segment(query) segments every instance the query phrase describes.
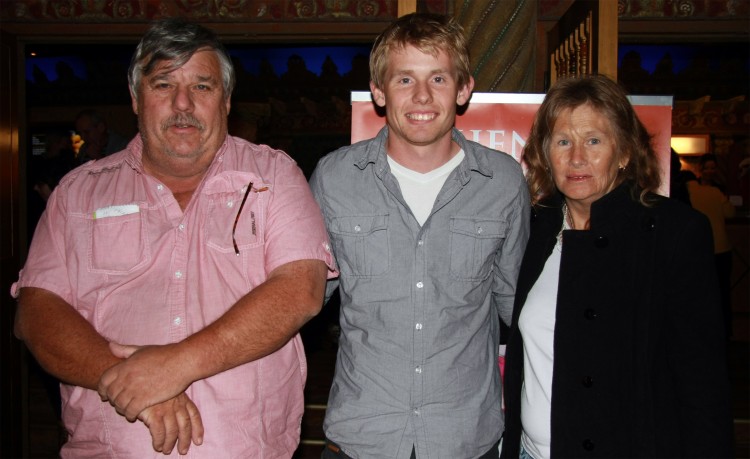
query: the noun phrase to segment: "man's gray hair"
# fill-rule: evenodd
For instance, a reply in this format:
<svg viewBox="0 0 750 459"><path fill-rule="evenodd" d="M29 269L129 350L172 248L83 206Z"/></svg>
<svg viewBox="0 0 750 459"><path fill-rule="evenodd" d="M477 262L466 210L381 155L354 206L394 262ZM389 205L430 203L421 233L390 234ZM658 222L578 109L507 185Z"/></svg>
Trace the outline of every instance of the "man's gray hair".
<svg viewBox="0 0 750 459"><path fill-rule="evenodd" d="M131 92L137 100L138 90L142 77L150 74L161 61L171 61L171 68L176 69L187 63L196 51L204 49L209 49L215 52L220 61L225 98L230 99L235 83L235 72L230 56L214 32L202 26L186 22L178 18L171 18L155 22L142 38L131 60L128 72L128 79Z"/></svg>

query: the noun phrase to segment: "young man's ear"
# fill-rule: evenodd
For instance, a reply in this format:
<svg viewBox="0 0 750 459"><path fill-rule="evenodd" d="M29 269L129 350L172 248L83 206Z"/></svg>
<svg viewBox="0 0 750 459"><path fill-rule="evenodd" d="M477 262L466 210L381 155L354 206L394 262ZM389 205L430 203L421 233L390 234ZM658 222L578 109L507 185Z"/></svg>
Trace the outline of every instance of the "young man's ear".
<svg viewBox="0 0 750 459"><path fill-rule="evenodd" d="M385 95L383 91L375 86L374 82L370 81L370 89L372 94L372 98L375 103L380 107L385 107L386 104Z"/></svg>
<svg viewBox="0 0 750 459"><path fill-rule="evenodd" d="M471 96L474 86L474 80L472 76L469 76L469 79L463 87L459 89L457 96L457 105L462 106L468 102Z"/></svg>

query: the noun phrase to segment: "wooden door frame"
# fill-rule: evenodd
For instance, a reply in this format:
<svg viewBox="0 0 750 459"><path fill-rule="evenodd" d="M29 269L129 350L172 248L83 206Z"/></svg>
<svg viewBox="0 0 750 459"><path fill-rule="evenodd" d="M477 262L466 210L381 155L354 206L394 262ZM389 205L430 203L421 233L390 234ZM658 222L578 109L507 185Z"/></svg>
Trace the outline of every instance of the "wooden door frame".
<svg viewBox="0 0 750 459"><path fill-rule="evenodd" d="M19 151L23 151L23 146L19 144L19 128L24 109L19 96L22 92L23 79L19 77L18 50L16 36L0 31L0 376L0 429L2 433L0 444L0 457L21 457L24 452L24 439L27 438L24 406L27 396L23 345L13 335L13 325L15 314L15 300L9 295L10 287L17 277L25 245L23 238L25 223L21 218L23 201L20 197L22 188L23 176L19 159Z"/></svg>

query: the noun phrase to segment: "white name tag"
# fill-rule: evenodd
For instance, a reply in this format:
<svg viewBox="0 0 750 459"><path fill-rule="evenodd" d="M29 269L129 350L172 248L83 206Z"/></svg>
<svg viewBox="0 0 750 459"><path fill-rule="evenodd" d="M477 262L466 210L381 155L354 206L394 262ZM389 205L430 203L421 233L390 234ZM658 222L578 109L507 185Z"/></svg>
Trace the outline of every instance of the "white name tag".
<svg viewBox="0 0 750 459"><path fill-rule="evenodd" d="M139 212L139 206L136 204L128 204L122 205L110 206L98 209L94 212L93 217L94 219L98 219L110 217L122 216Z"/></svg>

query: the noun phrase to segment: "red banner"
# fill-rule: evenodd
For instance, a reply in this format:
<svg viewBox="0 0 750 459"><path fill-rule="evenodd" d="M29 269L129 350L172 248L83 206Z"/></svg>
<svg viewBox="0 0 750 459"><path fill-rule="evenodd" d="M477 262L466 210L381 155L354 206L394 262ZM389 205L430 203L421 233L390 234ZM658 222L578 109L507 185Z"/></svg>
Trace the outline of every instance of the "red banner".
<svg viewBox="0 0 750 459"><path fill-rule="evenodd" d="M491 148L503 151L520 160L536 111L543 100L545 94L491 93L474 93L466 110L456 118L456 127L468 138ZM630 96L629 98L642 122L653 137L653 146L658 155L662 173L662 185L659 190L661 194L668 195L669 185L670 146L672 111L672 96ZM352 124L351 139L352 143L374 137L385 124L385 117L378 114L369 92L352 92Z"/></svg>

